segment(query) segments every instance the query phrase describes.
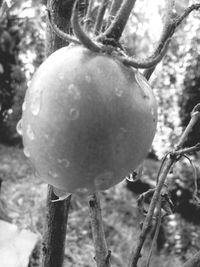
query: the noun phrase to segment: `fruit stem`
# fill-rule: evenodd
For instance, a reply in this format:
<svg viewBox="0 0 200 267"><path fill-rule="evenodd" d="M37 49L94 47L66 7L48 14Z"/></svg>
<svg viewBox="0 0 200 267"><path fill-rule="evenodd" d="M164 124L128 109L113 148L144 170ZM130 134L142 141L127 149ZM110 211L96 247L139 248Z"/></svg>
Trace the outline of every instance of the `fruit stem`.
<svg viewBox="0 0 200 267"><path fill-rule="evenodd" d="M114 39L117 41L119 40L127 23L128 19L135 4L136 0L124 0L118 12L117 13L115 18L111 24L108 28L104 33L103 36L104 36L109 39Z"/></svg>
<svg viewBox="0 0 200 267"><path fill-rule="evenodd" d="M122 3L122 0L113 0L111 5L109 17L107 23L107 28L110 26L116 15Z"/></svg>
<svg viewBox="0 0 200 267"><path fill-rule="evenodd" d="M48 22L54 32L58 37L62 39L67 43L68 43L72 42L76 44L80 44L79 40L78 40L74 37L68 34L63 32L63 31L59 29L57 25L54 23L51 13L50 9L46 9L47 13L47 24Z"/></svg>
<svg viewBox="0 0 200 267"><path fill-rule="evenodd" d="M103 18L108 4L110 2L107 0L103 0L98 10L97 18L95 23L94 30L95 35L98 35L101 31L103 22Z"/></svg>
<svg viewBox="0 0 200 267"><path fill-rule="evenodd" d="M73 30L74 33L79 40L85 47L94 52L99 52L101 51L100 47L93 42L90 38L84 31L81 27L79 23L78 12L77 8L79 0L76 0L74 5L73 8L71 20L71 22Z"/></svg>
<svg viewBox="0 0 200 267"><path fill-rule="evenodd" d="M141 68L145 69L151 68L158 64L162 59L165 55L168 48L168 45L170 41L170 39L168 39L164 46L159 54L154 57L150 56L149 58L143 60L135 59L131 57L121 56L116 56L121 62L127 65L131 66L135 68Z"/></svg>

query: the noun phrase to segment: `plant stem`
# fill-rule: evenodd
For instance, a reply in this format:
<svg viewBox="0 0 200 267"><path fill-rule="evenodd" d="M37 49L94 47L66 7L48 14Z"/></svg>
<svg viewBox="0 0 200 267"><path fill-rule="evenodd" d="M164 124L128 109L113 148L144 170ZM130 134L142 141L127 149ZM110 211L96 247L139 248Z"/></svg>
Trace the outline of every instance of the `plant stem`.
<svg viewBox="0 0 200 267"><path fill-rule="evenodd" d="M69 208L70 204L71 194L69 198L63 201L52 203L51 199L56 199L51 186L49 186L47 201L46 222L44 232L42 247L43 256L42 261L42 267L62 267L64 259L65 240L66 234L66 229L67 225Z"/></svg>
<svg viewBox="0 0 200 267"><path fill-rule="evenodd" d="M114 19L122 3L122 0L113 0L111 5L110 12L107 24L107 26L108 28Z"/></svg>
<svg viewBox="0 0 200 267"><path fill-rule="evenodd" d="M103 226L103 222L102 218L101 211L100 201L98 193L95 193L89 197L89 201L90 216L92 231L93 239L95 250L95 258L97 266L98 267L110 267L110 252L108 251Z"/></svg>
<svg viewBox="0 0 200 267"><path fill-rule="evenodd" d="M120 38L127 23L129 17L136 1L137 0L124 0L115 18L109 27L104 33L103 36L104 36L109 39L113 39L117 42Z"/></svg>
<svg viewBox="0 0 200 267"><path fill-rule="evenodd" d="M176 162L179 156L176 153L177 150L182 148L184 147L188 137L197 123L199 123L200 119L200 104L197 104L194 108L191 115L191 119L188 125L181 136L174 152L170 153L163 164L162 163L161 168L159 172L158 182L151 201L148 212L143 224L142 230L139 236L138 242L135 249L133 251L130 262L130 267L136 267L138 261L140 257L141 250L143 246L145 240L151 224L154 213L155 208L157 203L163 186L168 174L169 173L171 168Z"/></svg>
<svg viewBox="0 0 200 267"><path fill-rule="evenodd" d="M196 4L192 5L184 10L183 14L174 18L173 17L173 11L172 9L174 4L174 0L170 0L167 4L165 24L164 23L163 31L157 46L154 51L153 56L156 56L162 51L165 44L168 40L168 39L172 37L176 29L182 22L193 10L197 10L200 9L200 4ZM144 76L148 79L149 79L154 71L156 66L154 66L154 67L144 71ZM170 9L171 7L171 11Z"/></svg>
<svg viewBox="0 0 200 267"><path fill-rule="evenodd" d="M49 186L48 189L46 211L46 219L44 228L43 241L43 245L42 267L62 267L63 263L64 256L65 242L66 231L68 216L70 201L71 197L61 202L52 203L51 199L55 199L52 186ZM69 30L70 26L70 19L71 15L72 5L66 4L64 0L60 1L52 0L47 0L47 8L50 10L54 10L54 16L56 23L59 27L64 28ZM50 54L61 47L67 44L54 33L49 25L47 25L46 34L46 56L50 55ZM65 10L63 12L63 8L64 4L67 11L67 18Z"/></svg>
<svg viewBox="0 0 200 267"><path fill-rule="evenodd" d="M94 32L96 36L97 35L101 32L102 22L103 24L103 19L106 9L107 6L109 2L109 0L102 0L101 6L99 7L97 17L94 28Z"/></svg>

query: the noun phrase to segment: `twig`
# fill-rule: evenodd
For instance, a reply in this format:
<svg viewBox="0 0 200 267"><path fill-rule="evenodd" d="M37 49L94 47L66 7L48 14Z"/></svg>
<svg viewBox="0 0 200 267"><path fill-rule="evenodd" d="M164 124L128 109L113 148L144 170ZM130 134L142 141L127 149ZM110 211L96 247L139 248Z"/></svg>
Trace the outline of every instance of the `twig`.
<svg viewBox="0 0 200 267"><path fill-rule="evenodd" d="M171 168L177 160L177 157L180 158L173 152L169 154L161 168L159 177L157 185L151 201L147 215L144 221L142 230L140 235L138 241L136 248L132 255L130 262L130 266L132 267L136 267L140 256L140 253L147 235L153 217L154 211L156 206L163 186L168 174L169 173ZM191 119L188 125L180 138L180 140L177 145L175 151L176 153L176 149L181 149L179 148L184 147L185 142L187 141L187 137L191 132L196 123L198 123L200 119L200 104L199 104L195 106L191 115Z"/></svg>
<svg viewBox="0 0 200 267"><path fill-rule="evenodd" d="M99 7L97 17L94 28L94 32L96 36L97 35L101 32L102 22L103 24L103 19L106 9L107 6L109 2L108 0L102 0L101 6Z"/></svg>
<svg viewBox="0 0 200 267"><path fill-rule="evenodd" d="M127 23L128 19L135 4L136 0L124 0L115 18L111 24L108 28L104 33L103 36L104 36L109 39L114 39L117 41L119 40Z"/></svg>
<svg viewBox="0 0 200 267"><path fill-rule="evenodd" d="M168 4L167 6L166 19L162 34L157 46L154 51L154 56L158 55L162 50L164 46L168 39L172 37L174 33L177 28L182 22L193 10L197 10L200 9L200 4L195 4L185 9L185 10L182 15L178 16L178 14L174 19L173 16L173 10L170 11L170 6L172 9L174 2L175 1L171 0ZM154 67L144 71L144 75L148 80L154 71L155 67L155 66Z"/></svg>
<svg viewBox="0 0 200 267"><path fill-rule="evenodd" d="M107 24L107 28L108 28L114 19L123 1L121 0L113 0L111 5L110 12Z"/></svg>
<svg viewBox="0 0 200 267"><path fill-rule="evenodd" d="M89 24L91 21L91 16L92 10L93 0L89 0L89 2L86 15L84 19L84 28L87 32L89 25Z"/></svg>
<svg viewBox="0 0 200 267"><path fill-rule="evenodd" d="M100 50L101 50L99 46L93 42L90 38L84 31L81 27L79 23L78 13L77 8L79 0L76 0L74 6L73 5L73 10L71 20L71 22L74 33L83 45L90 50L94 52L100 52Z"/></svg>
<svg viewBox="0 0 200 267"><path fill-rule="evenodd" d="M158 64L162 59L166 53L167 49L168 49L168 45L170 41L170 39L168 39L164 46L158 55L154 57L150 57L144 60L135 59L131 57L117 56L116 57L122 62L127 65L131 66L135 68L140 68L147 69L152 67Z"/></svg>
<svg viewBox="0 0 200 267"><path fill-rule="evenodd" d="M111 253L112 252L108 251L103 226L103 222L101 212L100 201L98 193L95 193L89 197L89 202L90 216L92 231L93 239L95 250L95 258L97 265L97 267L110 267L110 259Z"/></svg>
<svg viewBox="0 0 200 267"><path fill-rule="evenodd" d="M187 261L183 264L183 267L200 267L200 252L198 252Z"/></svg>
<svg viewBox="0 0 200 267"><path fill-rule="evenodd" d="M54 22L51 15L51 11L48 9L46 9L47 13L47 21L56 35L62 39L66 42L68 43L71 42L78 44L80 44L79 40L69 34L65 33L61 30L58 27Z"/></svg>
<svg viewBox="0 0 200 267"><path fill-rule="evenodd" d="M148 258L146 267L149 267L150 265L151 259L155 245L156 245L156 240L157 240L160 228L162 219L161 208L161 197L160 195L158 202L157 207L158 205L158 213L156 223L156 228L152 242L151 247L151 248Z"/></svg>

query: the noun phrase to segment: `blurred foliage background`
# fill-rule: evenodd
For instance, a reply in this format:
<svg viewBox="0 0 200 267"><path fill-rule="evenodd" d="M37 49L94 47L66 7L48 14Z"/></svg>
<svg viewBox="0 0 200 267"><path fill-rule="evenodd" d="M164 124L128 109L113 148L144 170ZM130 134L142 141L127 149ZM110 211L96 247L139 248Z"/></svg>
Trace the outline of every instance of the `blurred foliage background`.
<svg viewBox="0 0 200 267"><path fill-rule="evenodd" d="M21 137L16 133L16 125L21 116L23 99L27 88L34 72L44 59L45 49L45 0L12 0L6 2L6 12L0 18L0 136L1 152L5 157L1 156L0 176L14 181L12 176L21 177L15 170L10 168L16 168L24 174L22 176L30 175L30 168L19 169L18 157L21 163L21 156L16 156L22 147ZM168 51L163 61L159 64L150 80L158 102L158 129L149 158L145 161L141 193L146 186L151 188L152 180L154 183L159 163L158 160L162 158L166 152L172 149L183 129L187 124L190 118L190 113L195 104L200 103L200 12L193 12L182 24L178 29L172 40ZM194 179L193 181L194 172L186 159L178 164L169 178L169 182L173 200L176 207L176 213L167 219L160 235L160 247L167 253L173 252L184 258L187 253L192 253L200 248L198 239L200 230L198 225L200 221L199 208L193 203ZM159 39L165 17L165 0L138 0L122 37L123 44L132 56L143 58L150 55ZM195 0L184 0L176 2L176 11L180 15L186 7L196 2ZM193 164L197 170L198 181L199 183L199 156L197 153L193 158ZM191 145L199 141L199 128L187 143ZM94 0L93 20L94 21L100 0ZM132 188L135 197L138 193L134 182ZM7 187L7 194L11 193ZM116 195L120 192L116 190ZM4 150L9 146L8 150Z"/></svg>

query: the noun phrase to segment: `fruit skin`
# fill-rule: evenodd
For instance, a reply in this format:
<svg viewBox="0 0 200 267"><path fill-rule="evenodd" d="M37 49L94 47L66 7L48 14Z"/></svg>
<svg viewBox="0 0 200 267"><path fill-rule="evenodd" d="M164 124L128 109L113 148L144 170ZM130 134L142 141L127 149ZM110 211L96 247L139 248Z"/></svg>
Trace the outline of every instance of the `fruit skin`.
<svg viewBox="0 0 200 267"><path fill-rule="evenodd" d="M108 55L94 53L81 46L68 46L58 50L46 59L36 72L26 93L22 118L23 143L27 154L41 179L57 188L71 193L80 188L86 188L89 193L104 190L120 182L142 162L148 152L155 134L157 119L157 108L155 99L152 91L148 84L140 73L132 68L124 66L121 62Z"/></svg>

